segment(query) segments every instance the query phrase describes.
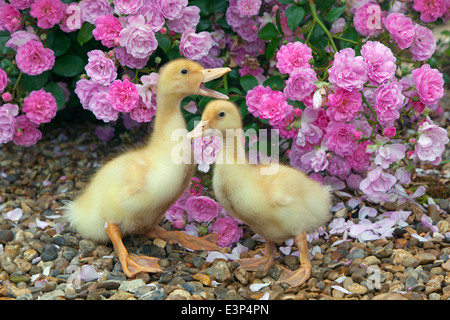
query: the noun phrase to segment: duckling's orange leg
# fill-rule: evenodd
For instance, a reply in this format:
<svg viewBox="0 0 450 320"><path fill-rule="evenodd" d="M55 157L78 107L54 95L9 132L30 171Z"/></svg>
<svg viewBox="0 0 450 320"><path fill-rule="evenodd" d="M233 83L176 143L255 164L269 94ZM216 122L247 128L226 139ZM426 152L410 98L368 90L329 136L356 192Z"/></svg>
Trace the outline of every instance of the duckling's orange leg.
<svg viewBox="0 0 450 320"><path fill-rule="evenodd" d="M253 271L259 271L268 270L271 266L276 256L276 251L275 244L271 241L266 239L264 256L261 258L247 258L235 260L235 262L239 263L242 268L246 270Z"/></svg>
<svg viewBox="0 0 450 320"><path fill-rule="evenodd" d="M277 282L279 283L281 282L286 283L294 287L300 286L309 279L311 273L312 267L309 257L308 244L306 234L304 231L303 233L293 239L299 250L300 268L295 271L284 269L280 277Z"/></svg>
<svg viewBox="0 0 450 320"><path fill-rule="evenodd" d="M167 231L162 228L158 227L154 227L146 233L146 236L152 239L159 238L169 242L170 243L178 243L184 247L188 248L192 250L200 250L215 251L220 250L220 247L216 244L218 236L218 234L209 234L202 237L191 236L180 231Z"/></svg>
<svg viewBox="0 0 450 320"><path fill-rule="evenodd" d="M123 243L119 227L115 224L107 223L105 229L113 244L115 250L118 256L122 266L123 272L130 278L136 275L141 272L149 272L153 273L162 272L158 264L158 259L154 257L140 256L130 256Z"/></svg>

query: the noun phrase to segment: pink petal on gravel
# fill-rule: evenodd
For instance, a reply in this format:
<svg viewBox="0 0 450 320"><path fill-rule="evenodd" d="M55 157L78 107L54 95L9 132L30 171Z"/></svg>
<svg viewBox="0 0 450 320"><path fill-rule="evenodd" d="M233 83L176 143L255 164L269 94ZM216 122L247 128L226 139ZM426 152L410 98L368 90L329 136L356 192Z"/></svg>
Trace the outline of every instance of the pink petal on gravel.
<svg viewBox="0 0 450 320"><path fill-rule="evenodd" d="M98 273L97 272L93 266L89 265L85 265L83 266L82 266L80 275L82 280L87 281L91 281L97 279L102 275Z"/></svg>
<svg viewBox="0 0 450 320"><path fill-rule="evenodd" d="M23 214L22 209L20 208L16 208L4 214L3 213L3 218L6 219L13 220L11 221L17 222L19 221Z"/></svg>
<svg viewBox="0 0 450 320"><path fill-rule="evenodd" d="M228 259L225 255L220 252L216 251L210 251L208 254L207 259L206 257L206 262L212 262L216 259L225 259L223 260L228 261Z"/></svg>

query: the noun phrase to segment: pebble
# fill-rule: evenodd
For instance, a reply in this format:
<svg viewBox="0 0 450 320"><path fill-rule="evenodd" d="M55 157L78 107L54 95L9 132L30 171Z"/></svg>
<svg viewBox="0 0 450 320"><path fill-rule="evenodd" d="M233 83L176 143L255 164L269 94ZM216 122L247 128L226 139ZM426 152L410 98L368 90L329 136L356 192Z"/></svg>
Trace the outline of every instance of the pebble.
<svg viewBox="0 0 450 320"><path fill-rule="evenodd" d="M417 257L418 260L420 265L432 263L436 260L436 256L432 255L434 254L423 252L422 252L418 254Z"/></svg>
<svg viewBox="0 0 450 320"><path fill-rule="evenodd" d="M57 258L58 254L58 249L55 245L51 244L44 246L44 251L42 252L41 257L42 261L51 261Z"/></svg>
<svg viewBox="0 0 450 320"><path fill-rule="evenodd" d="M145 282L141 279L137 279L135 280L123 281L120 285L118 289L119 290L125 291L129 292L134 293L140 288L144 286L145 286Z"/></svg>
<svg viewBox="0 0 450 320"><path fill-rule="evenodd" d="M205 269L204 272L208 274L212 279L220 283L225 282L231 281L232 279L232 275L228 267L227 263L221 260L215 260L214 264L209 268Z"/></svg>

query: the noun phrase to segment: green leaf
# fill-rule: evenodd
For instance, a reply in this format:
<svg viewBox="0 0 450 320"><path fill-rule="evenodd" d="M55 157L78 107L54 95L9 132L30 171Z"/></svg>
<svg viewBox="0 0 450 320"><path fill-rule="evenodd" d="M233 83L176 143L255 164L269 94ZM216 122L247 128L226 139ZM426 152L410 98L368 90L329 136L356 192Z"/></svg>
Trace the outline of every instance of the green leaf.
<svg viewBox="0 0 450 320"><path fill-rule="evenodd" d="M286 17L288 26L293 33L299 24L303 19L305 15L305 10L301 7L296 6L292 6L288 8L287 8L285 12Z"/></svg>
<svg viewBox="0 0 450 320"><path fill-rule="evenodd" d="M91 32L95 29L95 25L85 22L82 26L78 33L77 39L78 43L82 46L87 42L93 38L93 33Z"/></svg>
<svg viewBox="0 0 450 320"><path fill-rule="evenodd" d="M39 75L33 76L23 74L23 84L26 91L29 92L36 90L38 90L45 86L45 85L48 81L50 73L50 71L46 71Z"/></svg>
<svg viewBox="0 0 450 320"><path fill-rule="evenodd" d="M71 43L70 38L64 35L60 35L62 36L57 36L54 40L52 46L48 47L54 51L55 58L61 56L67 52L67 51L70 47Z"/></svg>
<svg viewBox="0 0 450 320"><path fill-rule="evenodd" d="M284 80L279 76L273 76L269 78L263 83L263 86L269 86L271 89L276 90L282 89L284 86Z"/></svg>
<svg viewBox="0 0 450 320"><path fill-rule="evenodd" d="M60 110L64 107L65 103L65 98L64 93L61 87L57 84L53 82L49 82L44 88L45 91L52 94L55 98L58 110Z"/></svg>
<svg viewBox="0 0 450 320"><path fill-rule="evenodd" d="M85 63L84 63L83 59L78 56L72 55L66 55L57 59L56 60L54 66L52 70L55 74L62 76L69 77L73 77L81 74L84 70Z"/></svg>
<svg viewBox="0 0 450 320"><path fill-rule="evenodd" d="M257 79L253 76L251 75L247 75L240 78L240 82L241 86L244 91L248 91L252 89L256 86L258 85Z"/></svg>
<svg viewBox="0 0 450 320"><path fill-rule="evenodd" d="M345 10L345 7L341 7L337 8L334 8L330 10L326 18L327 21L332 22L337 20L342 14Z"/></svg>
<svg viewBox="0 0 450 320"><path fill-rule="evenodd" d="M262 39L263 40L271 40L280 34L278 30L273 23L269 22L258 32L258 37Z"/></svg>
<svg viewBox="0 0 450 320"><path fill-rule="evenodd" d="M292 4L296 1L292 0L278 0L278 3L283 4Z"/></svg>
<svg viewBox="0 0 450 320"><path fill-rule="evenodd" d="M275 52L278 47L279 44L282 39L282 37L276 37L268 44L265 53L265 55L268 60L273 56Z"/></svg>
<svg viewBox="0 0 450 320"><path fill-rule="evenodd" d="M168 53L167 52L171 47L172 44L170 39L167 37L158 32L157 34L156 32L156 38L158 42L159 47L160 47L163 49L164 53Z"/></svg>

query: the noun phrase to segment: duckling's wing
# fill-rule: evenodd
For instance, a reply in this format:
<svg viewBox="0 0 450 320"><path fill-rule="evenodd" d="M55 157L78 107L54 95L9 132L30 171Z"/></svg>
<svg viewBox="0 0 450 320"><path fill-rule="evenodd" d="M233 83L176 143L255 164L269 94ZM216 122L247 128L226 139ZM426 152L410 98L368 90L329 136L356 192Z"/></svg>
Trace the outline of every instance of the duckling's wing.
<svg viewBox="0 0 450 320"><path fill-rule="evenodd" d="M146 179L147 175L146 174L148 170L148 166L145 162L138 158L134 159L128 159L127 158L128 162L126 166L126 171L124 172L123 187L123 198L128 199L142 191L146 185Z"/></svg>
<svg viewBox="0 0 450 320"><path fill-rule="evenodd" d="M294 198L290 194L289 190L291 178L288 173L284 172L279 172L272 176L267 176L268 178L267 182L265 183L266 187L266 193L268 196L268 200L272 205L277 206L289 206L294 202Z"/></svg>

